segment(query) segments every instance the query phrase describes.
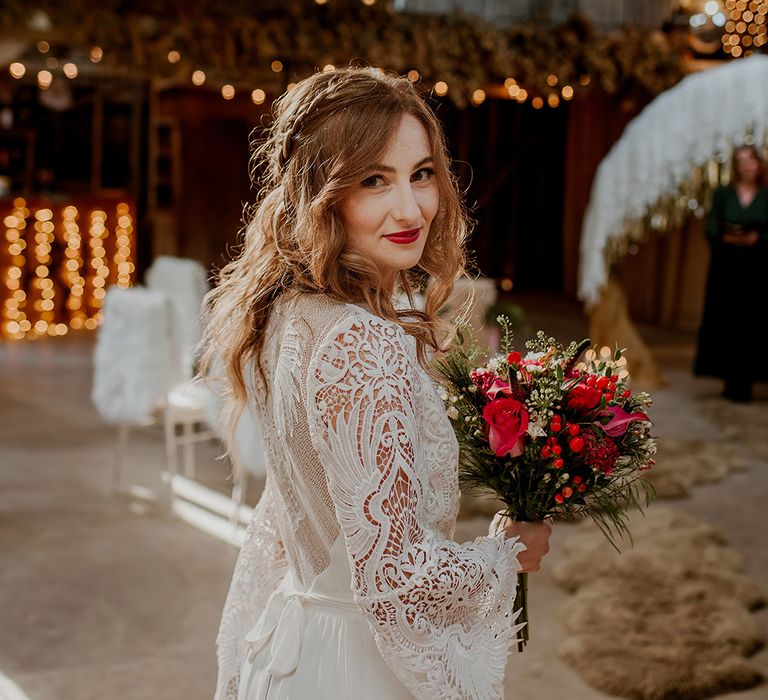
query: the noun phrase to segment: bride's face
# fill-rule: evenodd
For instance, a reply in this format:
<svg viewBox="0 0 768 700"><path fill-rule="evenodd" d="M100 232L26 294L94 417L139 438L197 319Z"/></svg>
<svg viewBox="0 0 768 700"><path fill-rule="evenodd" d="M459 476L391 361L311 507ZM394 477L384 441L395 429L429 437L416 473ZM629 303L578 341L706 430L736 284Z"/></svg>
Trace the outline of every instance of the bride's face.
<svg viewBox="0 0 768 700"><path fill-rule="evenodd" d="M395 271L408 269L416 265L421 257L429 234L430 226L439 206L439 192L433 169L433 159L426 132L420 121L411 115L404 115L379 163L373 164L363 180L341 201L339 208L345 227L348 248L364 256L373 262L384 272L387 279L392 281Z"/></svg>

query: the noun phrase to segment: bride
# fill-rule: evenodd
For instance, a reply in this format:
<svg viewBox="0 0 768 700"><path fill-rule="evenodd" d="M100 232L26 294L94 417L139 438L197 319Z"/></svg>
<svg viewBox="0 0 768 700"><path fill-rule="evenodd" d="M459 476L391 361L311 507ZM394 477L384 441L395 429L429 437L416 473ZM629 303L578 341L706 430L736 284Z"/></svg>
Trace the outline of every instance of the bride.
<svg viewBox="0 0 768 700"><path fill-rule="evenodd" d="M278 100L268 138L256 151L253 172L260 174L261 196L247 227L240 256L222 270L219 283L207 300L202 374L223 366L230 387L228 424L234 425L247 402L254 406L261 422L268 477L236 564L217 639L219 671L215 700L428 700L501 698L506 657L517 628L512 612L518 570L535 571L548 548L549 525L494 518L487 536L462 544L452 540L458 508L457 444L441 400L426 369L430 354L442 352L450 334L438 314L456 279L466 274L464 245L468 227L438 120L407 80L366 68L317 73ZM392 301L398 293L408 299L431 276L424 311L396 309Z"/></svg>

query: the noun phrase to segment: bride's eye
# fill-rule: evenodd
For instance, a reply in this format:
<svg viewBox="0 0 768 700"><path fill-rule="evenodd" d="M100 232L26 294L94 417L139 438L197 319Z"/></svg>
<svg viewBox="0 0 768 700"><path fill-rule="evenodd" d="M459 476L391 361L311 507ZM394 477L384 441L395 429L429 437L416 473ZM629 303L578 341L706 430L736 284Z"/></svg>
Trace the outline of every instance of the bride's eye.
<svg viewBox="0 0 768 700"><path fill-rule="evenodd" d="M434 175L434 168L423 168L413 173L412 180L415 182L426 182L430 180Z"/></svg>
<svg viewBox="0 0 768 700"><path fill-rule="evenodd" d="M373 188L383 184L383 180L382 176L378 175L372 175L363 180L361 183L362 186L368 188Z"/></svg>

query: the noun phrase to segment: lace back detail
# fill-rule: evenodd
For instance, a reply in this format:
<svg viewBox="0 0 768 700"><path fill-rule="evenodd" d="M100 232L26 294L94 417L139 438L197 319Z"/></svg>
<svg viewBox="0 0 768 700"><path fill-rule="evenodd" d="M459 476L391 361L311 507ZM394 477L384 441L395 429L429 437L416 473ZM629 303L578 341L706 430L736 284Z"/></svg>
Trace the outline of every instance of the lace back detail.
<svg viewBox="0 0 768 700"><path fill-rule="evenodd" d="M457 444L432 382L417 361L414 344L399 325L380 318L355 305L337 303L321 296L303 295L275 310L263 357L272 385L272 400L261 408L269 485L256 512L236 568L219 635L220 682L216 700L227 699L227 683L236 683L237 660L242 652L242 633L259 613L277 578L262 573L290 568L306 586L328 566L330 548L341 529L352 576L350 586L386 663L416 698L501 699L506 656L516 628L511 616L521 543L499 537L483 537L462 545L451 540L458 505ZM279 553L269 536L282 542Z"/></svg>

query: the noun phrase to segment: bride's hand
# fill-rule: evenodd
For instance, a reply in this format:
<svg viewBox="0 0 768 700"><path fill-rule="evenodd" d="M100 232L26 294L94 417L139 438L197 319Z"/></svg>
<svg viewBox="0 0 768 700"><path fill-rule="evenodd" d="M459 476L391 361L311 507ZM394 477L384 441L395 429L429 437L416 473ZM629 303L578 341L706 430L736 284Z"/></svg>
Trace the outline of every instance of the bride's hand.
<svg viewBox="0 0 768 700"><path fill-rule="evenodd" d="M489 528L489 534L493 536L503 531L505 537L519 537L521 542L528 548L517 556L523 572L535 572L539 570L541 561L544 556L549 550L549 540L554 522L549 518L543 521L533 522L516 521L503 515L500 511L494 517Z"/></svg>

